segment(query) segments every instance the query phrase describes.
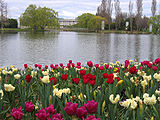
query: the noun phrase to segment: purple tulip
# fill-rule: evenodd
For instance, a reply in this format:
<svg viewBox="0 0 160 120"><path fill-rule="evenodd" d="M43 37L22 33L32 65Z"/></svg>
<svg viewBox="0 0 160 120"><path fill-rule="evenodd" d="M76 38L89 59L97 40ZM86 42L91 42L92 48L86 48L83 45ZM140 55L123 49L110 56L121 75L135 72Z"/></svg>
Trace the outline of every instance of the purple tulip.
<svg viewBox="0 0 160 120"><path fill-rule="evenodd" d="M78 104L77 103L67 102L67 105L64 109L66 113L70 116L75 115L77 107L78 107Z"/></svg>
<svg viewBox="0 0 160 120"><path fill-rule="evenodd" d="M17 109L16 109L13 107L12 111L11 116L13 116L15 120L21 120L23 116L22 107L21 106Z"/></svg>
<svg viewBox="0 0 160 120"><path fill-rule="evenodd" d="M52 120L64 120L64 118L61 118L61 115L57 113L57 114L52 115Z"/></svg>
<svg viewBox="0 0 160 120"><path fill-rule="evenodd" d="M27 101L26 103L25 101L25 111L28 112L32 112L34 108L34 106L32 102Z"/></svg>
<svg viewBox="0 0 160 120"><path fill-rule="evenodd" d="M45 119L49 118L49 113L47 114L45 110L42 108L43 109L39 110L37 114L35 114L38 118L40 120L47 120Z"/></svg>
<svg viewBox="0 0 160 120"><path fill-rule="evenodd" d="M91 115L89 116L88 116L86 120L100 120L100 118L94 118L96 117Z"/></svg>
<svg viewBox="0 0 160 120"><path fill-rule="evenodd" d="M76 113L77 117L80 118L85 118L87 115L87 111L86 111L84 106L82 107L77 108Z"/></svg>
<svg viewBox="0 0 160 120"><path fill-rule="evenodd" d="M56 110L55 108L54 110L54 107L51 103L51 106L50 104L48 108L45 108L49 114L54 114Z"/></svg>
<svg viewBox="0 0 160 120"><path fill-rule="evenodd" d="M98 103L93 100L92 101L88 101L88 103L83 105L86 107L84 108L86 108L88 113L92 114L96 113L97 109L97 107Z"/></svg>

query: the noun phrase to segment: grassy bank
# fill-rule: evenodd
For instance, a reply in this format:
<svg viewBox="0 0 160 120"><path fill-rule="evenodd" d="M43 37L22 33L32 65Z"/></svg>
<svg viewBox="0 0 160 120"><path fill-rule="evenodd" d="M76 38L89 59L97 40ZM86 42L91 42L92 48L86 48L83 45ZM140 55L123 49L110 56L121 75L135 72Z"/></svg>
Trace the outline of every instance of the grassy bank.
<svg viewBox="0 0 160 120"><path fill-rule="evenodd" d="M151 32L147 32L137 31L127 31L117 30L119 31L113 30L107 30L103 31L100 31L106 33L111 33L124 34L153 34Z"/></svg>
<svg viewBox="0 0 160 120"><path fill-rule="evenodd" d="M135 31L127 31L117 30L119 31L114 30L110 30L100 31L96 31L84 29L76 29L78 28L72 29L64 28L62 29L58 29L61 31L65 31L80 32L92 32L103 33L108 34L109 33L124 34L154 34L150 32ZM25 31L23 32L27 31L25 32L30 31L34 31L32 29L28 28L23 29L19 28L5 28L3 30L1 29L0 28L0 32L18 32ZM44 31L52 31L52 29L47 29L49 30L35 30L39 32Z"/></svg>
<svg viewBox="0 0 160 120"><path fill-rule="evenodd" d="M27 31L31 31L31 29L25 28L26 29L14 28L3 28L5 29L0 29L0 32L14 32Z"/></svg>
<svg viewBox="0 0 160 120"><path fill-rule="evenodd" d="M22 28L5 28L3 29L4 30L0 29L0 32L31 32L33 31L36 32L34 31L38 32L49 31L47 30L35 30L28 28L20 29Z"/></svg>

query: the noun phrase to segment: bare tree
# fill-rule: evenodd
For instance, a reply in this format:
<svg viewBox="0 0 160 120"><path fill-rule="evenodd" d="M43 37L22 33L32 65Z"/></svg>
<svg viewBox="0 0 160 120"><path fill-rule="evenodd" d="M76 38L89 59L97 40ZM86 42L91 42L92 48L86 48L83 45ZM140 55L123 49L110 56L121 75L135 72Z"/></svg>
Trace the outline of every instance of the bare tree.
<svg viewBox="0 0 160 120"><path fill-rule="evenodd" d="M152 16L155 16L156 10L156 4L157 4L156 0L152 0L152 5L151 9L152 13Z"/></svg>
<svg viewBox="0 0 160 120"><path fill-rule="evenodd" d="M110 25L112 21L112 17L111 19L112 15L113 5L112 0L102 0L102 1L101 5L97 8L97 14L96 15L103 17L105 17L107 19L109 26L109 31L110 29Z"/></svg>
<svg viewBox="0 0 160 120"><path fill-rule="evenodd" d="M101 6L102 5L98 6L96 15L99 16L101 16Z"/></svg>
<svg viewBox="0 0 160 120"><path fill-rule="evenodd" d="M115 26L117 31L117 27L120 26L121 20L122 20L121 15L120 1L119 0L115 0L115 5L114 3L115 9Z"/></svg>
<svg viewBox="0 0 160 120"><path fill-rule="evenodd" d="M137 0L136 4L137 2L137 10L136 21L137 29L139 32L140 29L140 27L142 20L141 16L142 18L142 12L143 10L142 5L142 1L144 0Z"/></svg>
<svg viewBox="0 0 160 120"><path fill-rule="evenodd" d="M129 12L130 24L130 31L134 30L133 29L132 27L133 17L133 4L130 0L129 5Z"/></svg>
<svg viewBox="0 0 160 120"><path fill-rule="evenodd" d="M106 5L106 17L109 25L109 29L110 31L110 27L112 20L111 16L112 18L113 5L112 0L107 0Z"/></svg>
<svg viewBox="0 0 160 120"><path fill-rule="evenodd" d="M0 0L0 12L1 16L0 14L1 24L1 29L3 29L5 24L6 24L7 18L7 3L4 2L4 0Z"/></svg>
<svg viewBox="0 0 160 120"><path fill-rule="evenodd" d="M142 28L145 30L147 30L149 26L148 25L149 18L145 16L142 18Z"/></svg>
<svg viewBox="0 0 160 120"><path fill-rule="evenodd" d="M102 1L101 5L97 8L97 15L103 17L107 18L106 17L106 0L102 0Z"/></svg>

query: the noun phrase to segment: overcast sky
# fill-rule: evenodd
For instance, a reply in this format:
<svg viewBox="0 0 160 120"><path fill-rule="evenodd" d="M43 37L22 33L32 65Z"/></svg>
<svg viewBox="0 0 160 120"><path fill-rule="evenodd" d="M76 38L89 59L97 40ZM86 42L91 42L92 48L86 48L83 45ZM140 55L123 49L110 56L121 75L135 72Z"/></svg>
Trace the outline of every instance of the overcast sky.
<svg viewBox="0 0 160 120"><path fill-rule="evenodd" d="M69 18L73 19L82 14L83 13L91 13L96 14L97 8L101 3L101 0L4 0L8 5L8 17L13 18L14 18L18 19L20 16L30 4L34 4L38 6L44 7L45 6L53 9L58 12L59 16L59 18ZM152 0L143 0L143 15L150 16L151 16L151 6ZM129 0L120 0L121 4L121 6L122 12L128 12L128 8ZM134 4L134 12L136 12L136 0L131 0ZM157 3L157 11L159 11L159 3ZM160 1L158 0L157 0L158 2ZM113 1L115 0L111 0ZM114 12L113 13L114 15ZM157 13L158 15L158 12Z"/></svg>

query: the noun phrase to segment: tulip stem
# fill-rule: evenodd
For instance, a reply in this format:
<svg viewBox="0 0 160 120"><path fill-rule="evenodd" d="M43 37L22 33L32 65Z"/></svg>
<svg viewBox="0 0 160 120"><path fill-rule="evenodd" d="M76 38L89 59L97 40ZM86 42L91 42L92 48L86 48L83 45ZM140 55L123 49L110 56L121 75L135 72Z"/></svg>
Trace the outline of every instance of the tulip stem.
<svg viewBox="0 0 160 120"><path fill-rule="evenodd" d="M90 99L89 90L89 86L87 84L86 86L87 94L88 98L88 102Z"/></svg>

